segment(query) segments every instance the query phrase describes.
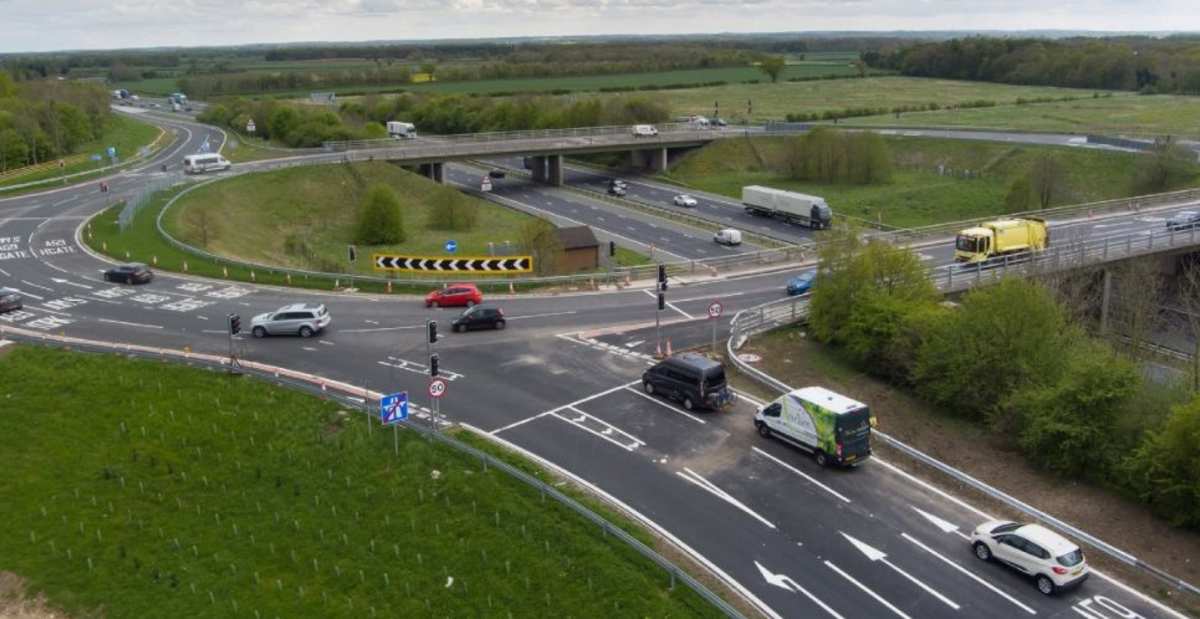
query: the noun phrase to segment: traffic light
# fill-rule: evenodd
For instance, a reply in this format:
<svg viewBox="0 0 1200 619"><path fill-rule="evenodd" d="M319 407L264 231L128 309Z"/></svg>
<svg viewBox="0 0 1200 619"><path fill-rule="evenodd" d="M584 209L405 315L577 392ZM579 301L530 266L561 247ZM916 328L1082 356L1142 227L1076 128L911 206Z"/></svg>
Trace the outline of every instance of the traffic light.
<svg viewBox="0 0 1200 619"><path fill-rule="evenodd" d="M616 254L616 246L614 241L610 241L609 246L609 253L610 257L615 256Z"/></svg>
<svg viewBox="0 0 1200 619"><path fill-rule="evenodd" d="M240 315L233 313L228 314L229 331L231 335L238 335L241 331Z"/></svg>
<svg viewBox="0 0 1200 619"><path fill-rule="evenodd" d="M427 324L428 326L428 340L430 344L437 343L437 321L430 320Z"/></svg>
<svg viewBox="0 0 1200 619"><path fill-rule="evenodd" d="M658 310L665 310L665 295L661 292L659 292L657 297L658 303Z"/></svg>
<svg viewBox="0 0 1200 619"><path fill-rule="evenodd" d="M357 252L355 245L348 245L348 260L352 263L356 262Z"/></svg>
<svg viewBox="0 0 1200 619"><path fill-rule="evenodd" d="M429 365L431 377L437 377L439 374L439 357L437 353L435 353L430 356L430 361Z"/></svg>

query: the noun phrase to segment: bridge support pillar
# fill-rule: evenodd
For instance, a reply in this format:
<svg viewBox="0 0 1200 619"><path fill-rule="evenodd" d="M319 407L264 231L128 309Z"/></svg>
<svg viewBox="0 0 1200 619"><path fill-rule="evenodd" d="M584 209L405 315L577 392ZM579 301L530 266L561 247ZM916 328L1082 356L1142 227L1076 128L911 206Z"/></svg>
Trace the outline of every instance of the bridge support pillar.
<svg viewBox="0 0 1200 619"><path fill-rule="evenodd" d="M1112 282L1112 273L1111 269L1104 268L1102 274L1102 293L1101 302L1100 331L1102 335L1108 333Z"/></svg>
<svg viewBox="0 0 1200 619"><path fill-rule="evenodd" d="M659 172L666 171L668 167L668 150L664 147L659 148L636 150L630 152L632 167L655 172Z"/></svg>
<svg viewBox="0 0 1200 619"><path fill-rule="evenodd" d="M564 183L563 160L563 155L551 155L546 158L548 165L546 182L551 185L561 187Z"/></svg>
<svg viewBox="0 0 1200 619"><path fill-rule="evenodd" d="M543 156L529 156L531 177L534 182L547 182L547 157Z"/></svg>
<svg viewBox="0 0 1200 619"><path fill-rule="evenodd" d="M445 182L444 164L440 162L436 162L434 163L426 163L420 164L420 174L436 182L441 183Z"/></svg>

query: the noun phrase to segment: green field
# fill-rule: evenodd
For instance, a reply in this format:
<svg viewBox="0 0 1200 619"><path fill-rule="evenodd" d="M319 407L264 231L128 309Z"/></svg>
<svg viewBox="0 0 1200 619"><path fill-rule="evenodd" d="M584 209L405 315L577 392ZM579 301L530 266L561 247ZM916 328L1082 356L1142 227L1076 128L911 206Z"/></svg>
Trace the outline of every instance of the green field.
<svg viewBox="0 0 1200 619"><path fill-rule="evenodd" d="M93 170L109 165L110 161L105 153L109 145L116 148L120 162L136 156L141 148L150 145L161 133L157 127L117 114L113 113L102 137L81 146L74 154L102 155L102 159L98 161L87 160L69 165L64 168L55 168L34 173L18 175L0 181L0 187L30 182ZM75 182L72 178L67 182ZM164 140L160 145L166 145Z"/></svg>
<svg viewBox="0 0 1200 619"><path fill-rule="evenodd" d="M476 204L480 211L479 220L474 230L463 232L433 230L426 227L427 203L436 192L452 192L456 197L460 195L455 189L434 183L388 163L355 164L351 171L340 165L310 166L234 177L208 186L185 196L168 214L165 225L179 239L217 254L268 264L324 271L341 271L375 274L368 256L373 251L414 255L445 256L444 242L453 239L459 244L458 255L489 255L489 241L499 246L518 242L520 228L535 218L522 213L470 197L461 197ZM376 182L393 186L402 202L408 241L398 246L360 247L363 259L350 266L346 261L346 245L352 244L357 210L365 191ZM308 244L312 254L306 257L288 249L288 237L301 239ZM202 229L202 216L206 216L209 227L206 244Z"/></svg>
<svg viewBox="0 0 1200 619"><path fill-rule="evenodd" d="M913 227L994 215L1005 211L1004 199L1012 182L1027 172L1034 157L1049 152L1065 170L1066 187L1054 203L1069 204L1131 196L1135 157L1139 155L1104 151L894 136L885 138L891 152L894 168L892 182L878 185L825 184L792 180L784 173L786 138L763 138L719 141L687 156L669 171L669 179L699 189L738 198L744 185L761 184L825 197L836 213L897 227ZM1189 184L1200 185L1200 167ZM938 164L953 172L939 176ZM972 178L962 177L963 170L972 170Z"/></svg>
<svg viewBox="0 0 1200 619"><path fill-rule="evenodd" d="M0 535L0 568L27 580L29 594L45 593L51 605L78 617L252 617L577 616L700 617L718 614L685 586L671 587L667 574L584 519L496 469L408 431L399 432L399 457L393 453L393 434L378 427L369 434L363 416L336 403L261 383L254 379L142 360L15 346L0 351L0 387L6 404L0 412L0 445L7 461L0 487L6 525ZM634 535L652 546L648 533L634 529Z"/></svg>
<svg viewBox="0 0 1200 619"><path fill-rule="evenodd" d="M799 82L744 84L660 91L653 95L669 104L675 114L712 114L714 102L719 103L721 114L725 118L759 122L784 119L788 113L807 113L850 108L873 108L936 103L942 106L980 100L991 100L999 104L1014 103L1018 98L1053 97L1091 97L1094 91L1034 86L1017 86L1001 84L892 76ZM747 115L747 101L752 102L752 111Z"/></svg>
<svg viewBox="0 0 1200 619"><path fill-rule="evenodd" d="M1160 95L1142 96L1127 94L1108 98L1084 99L1076 101L1013 105L992 108L906 113L898 119L891 115L851 119L845 122L856 125L895 126L945 126L1058 132L1115 134L1151 136L1166 135L1200 137L1200 97L1175 95Z"/></svg>

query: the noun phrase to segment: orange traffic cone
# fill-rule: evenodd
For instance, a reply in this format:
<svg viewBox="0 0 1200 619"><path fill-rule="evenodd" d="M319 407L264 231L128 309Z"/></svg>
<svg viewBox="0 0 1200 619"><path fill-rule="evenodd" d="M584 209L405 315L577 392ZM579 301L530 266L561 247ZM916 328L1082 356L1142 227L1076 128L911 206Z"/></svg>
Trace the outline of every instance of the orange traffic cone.
<svg viewBox="0 0 1200 619"><path fill-rule="evenodd" d="M670 357L673 353L672 354L671 342L669 338L667 339L666 352L666 356Z"/></svg>
<svg viewBox="0 0 1200 619"><path fill-rule="evenodd" d="M662 352L662 350L661 341L660 341L656 343L656 348L655 357L660 359L663 357Z"/></svg>

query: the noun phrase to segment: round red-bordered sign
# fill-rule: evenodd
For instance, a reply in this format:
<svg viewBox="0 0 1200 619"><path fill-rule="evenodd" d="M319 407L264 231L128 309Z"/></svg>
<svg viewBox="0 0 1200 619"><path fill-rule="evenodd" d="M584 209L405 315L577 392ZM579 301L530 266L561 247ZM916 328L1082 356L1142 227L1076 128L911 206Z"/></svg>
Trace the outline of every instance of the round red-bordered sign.
<svg viewBox="0 0 1200 619"><path fill-rule="evenodd" d="M447 382L440 378L436 378L430 381L428 389L428 394L434 398L439 398L446 394L447 388Z"/></svg>

